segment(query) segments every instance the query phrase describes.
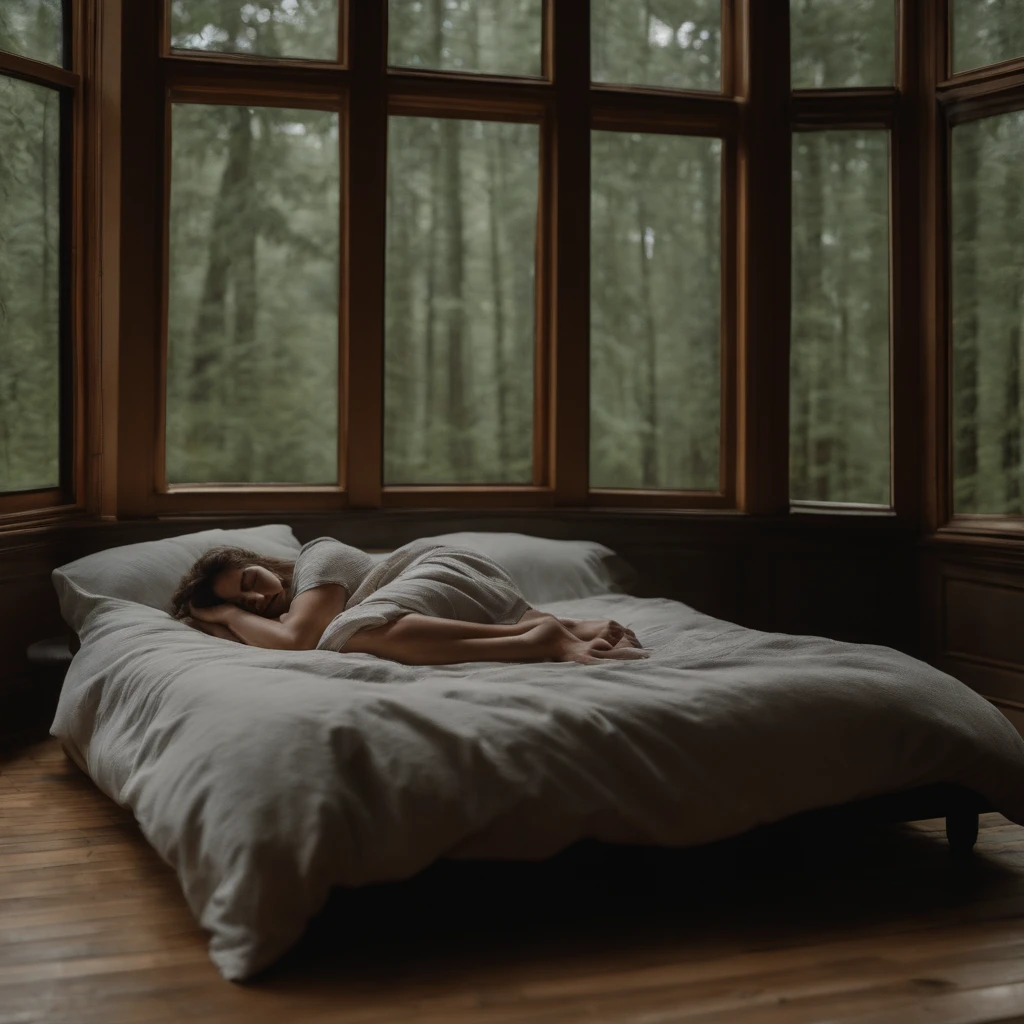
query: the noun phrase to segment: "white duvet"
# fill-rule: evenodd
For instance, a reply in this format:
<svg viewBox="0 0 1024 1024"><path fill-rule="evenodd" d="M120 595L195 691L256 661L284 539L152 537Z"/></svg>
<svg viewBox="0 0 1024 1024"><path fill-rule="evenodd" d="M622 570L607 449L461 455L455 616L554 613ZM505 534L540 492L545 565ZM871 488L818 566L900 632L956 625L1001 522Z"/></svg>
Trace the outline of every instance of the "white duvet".
<svg viewBox="0 0 1024 1024"><path fill-rule="evenodd" d="M153 609L112 598L99 601L81 630L82 647L69 670L52 731L107 795L132 810L146 838L177 873L190 908L210 936L210 955L226 979L243 979L271 963L295 941L332 888L409 877L439 857L542 858L581 838L685 846L719 839L801 811L940 781L960 783L980 793L1011 819L1024 824L1024 742L998 711L955 679L890 649L754 631L704 616L677 602L607 595L548 606L563 615L615 618L633 626L653 655L649 661L591 666L549 663L410 668L364 655L258 650L207 637Z"/></svg>

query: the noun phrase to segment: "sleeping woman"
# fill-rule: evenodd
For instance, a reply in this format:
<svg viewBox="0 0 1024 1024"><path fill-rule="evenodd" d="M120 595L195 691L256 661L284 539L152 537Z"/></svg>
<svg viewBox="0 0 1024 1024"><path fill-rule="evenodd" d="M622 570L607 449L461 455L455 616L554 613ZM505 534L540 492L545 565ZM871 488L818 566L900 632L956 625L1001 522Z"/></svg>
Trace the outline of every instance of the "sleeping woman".
<svg viewBox="0 0 1024 1024"><path fill-rule="evenodd" d="M345 653L367 653L413 666L485 661L572 661L591 664L607 660L630 660L648 657L631 630L611 620L580 620L560 618L531 609L503 567L478 552L438 545L409 545L380 560L331 538L321 537L303 546L294 563L264 556L239 548L217 548L202 556L182 580L172 599L174 615L207 634L257 647L286 650L322 649Z"/></svg>

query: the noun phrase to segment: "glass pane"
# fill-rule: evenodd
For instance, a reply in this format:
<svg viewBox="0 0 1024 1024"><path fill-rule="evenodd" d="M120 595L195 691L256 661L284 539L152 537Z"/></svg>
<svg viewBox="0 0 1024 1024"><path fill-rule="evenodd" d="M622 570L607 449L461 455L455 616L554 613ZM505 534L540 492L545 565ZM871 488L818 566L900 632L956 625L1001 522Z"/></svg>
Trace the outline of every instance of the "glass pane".
<svg viewBox="0 0 1024 1024"><path fill-rule="evenodd" d="M1024 326L1024 112L1018 111L954 127L952 139L952 386L954 510L958 513L1024 514L1024 460L1021 455L1024 426L1024 361L1022 357Z"/></svg>
<svg viewBox="0 0 1024 1024"><path fill-rule="evenodd" d="M537 125L395 117L390 121L387 238L385 433L385 484L532 483L536 233L539 177L539 129Z"/></svg>
<svg viewBox="0 0 1024 1024"><path fill-rule="evenodd" d="M268 57L334 61L338 58L338 0L258 0L251 2L236 0L171 0L171 44L174 49L208 51Z"/></svg>
<svg viewBox="0 0 1024 1024"><path fill-rule="evenodd" d="M62 66L64 61L63 0L0 0L0 49L36 60Z"/></svg>
<svg viewBox="0 0 1024 1024"><path fill-rule="evenodd" d="M0 491L16 491L58 486L59 480L60 408L60 101L55 90L0 76Z"/></svg>
<svg viewBox="0 0 1024 1024"><path fill-rule="evenodd" d="M791 81L793 89L893 86L895 79L896 3L892 0L790 0L791 24Z"/></svg>
<svg viewBox="0 0 1024 1024"><path fill-rule="evenodd" d="M1024 56L1024 0L952 0L952 66L955 73Z"/></svg>
<svg viewBox="0 0 1024 1024"><path fill-rule="evenodd" d="M170 226L168 381L166 466L168 483L232 482L328 484L337 482L339 275L339 126L337 113L229 106L175 105L173 109Z"/></svg>
<svg viewBox="0 0 1024 1024"><path fill-rule="evenodd" d="M717 490L720 485L720 216L722 143L717 139L594 131L592 135L591 342L591 426L590 481L594 488Z"/></svg>
<svg viewBox="0 0 1024 1024"><path fill-rule="evenodd" d="M389 0L389 63L393 65L461 72L538 77L542 75L541 45L543 18L543 0Z"/></svg>
<svg viewBox="0 0 1024 1024"><path fill-rule="evenodd" d="M795 134L793 144L792 322L790 382L790 493L793 500L890 505L889 260L889 148L887 131L825 131Z"/></svg>
<svg viewBox="0 0 1024 1024"><path fill-rule="evenodd" d="M591 68L593 81L677 89L719 91L721 87L721 0L616 0L591 0Z"/></svg>

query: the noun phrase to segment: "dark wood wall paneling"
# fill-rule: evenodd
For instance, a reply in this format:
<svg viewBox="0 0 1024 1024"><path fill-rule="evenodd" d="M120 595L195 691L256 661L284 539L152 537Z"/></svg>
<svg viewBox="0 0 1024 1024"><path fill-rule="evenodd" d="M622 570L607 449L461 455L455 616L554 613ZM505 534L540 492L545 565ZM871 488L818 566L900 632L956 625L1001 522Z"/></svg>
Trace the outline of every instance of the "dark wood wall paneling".
<svg viewBox="0 0 1024 1024"><path fill-rule="evenodd" d="M1008 539L969 540L938 534L924 542L921 548L919 590L922 596L922 652L931 661L993 701L1024 731L1024 552L1019 541Z"/></svg>
<svg viewBox="0 0 1024 1024"><path fill-rule="evenodd" d="M918 654L914 572L914 536L890 520L845 523L833 517L793 516L767 520L720 514L594 511L467 513L463 511L348 511L338 516L288 517L301 541L326 533L363 548L391 548L418 537L463 530L511 531L561 539L590 538L614 548L637 572L634 593L679 599L709 614L763 630L826 635L840 639L886 644ZM235 517L81 523L0 539L0 613L4 626L0 639L0 745L45 731L52 716L52 695L34 693L27 675L26 647L33 641L64 632L49 574L54 567L92 551L204 529L282 521L282 517Z"/></svg>

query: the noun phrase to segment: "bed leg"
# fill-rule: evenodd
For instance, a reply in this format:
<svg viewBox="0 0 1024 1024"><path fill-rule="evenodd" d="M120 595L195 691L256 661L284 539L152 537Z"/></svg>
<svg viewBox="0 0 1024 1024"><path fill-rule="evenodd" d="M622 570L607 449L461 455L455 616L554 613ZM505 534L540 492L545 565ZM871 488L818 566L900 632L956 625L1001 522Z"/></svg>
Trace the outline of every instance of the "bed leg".
<svg viewBox="0 0 1024 1024"><path fill-rule="evenodd" d="M951 853L958 857L965 857L971 854L978 836L979 818L977 811L957 810L946 815L946 833Z"/></svg>

